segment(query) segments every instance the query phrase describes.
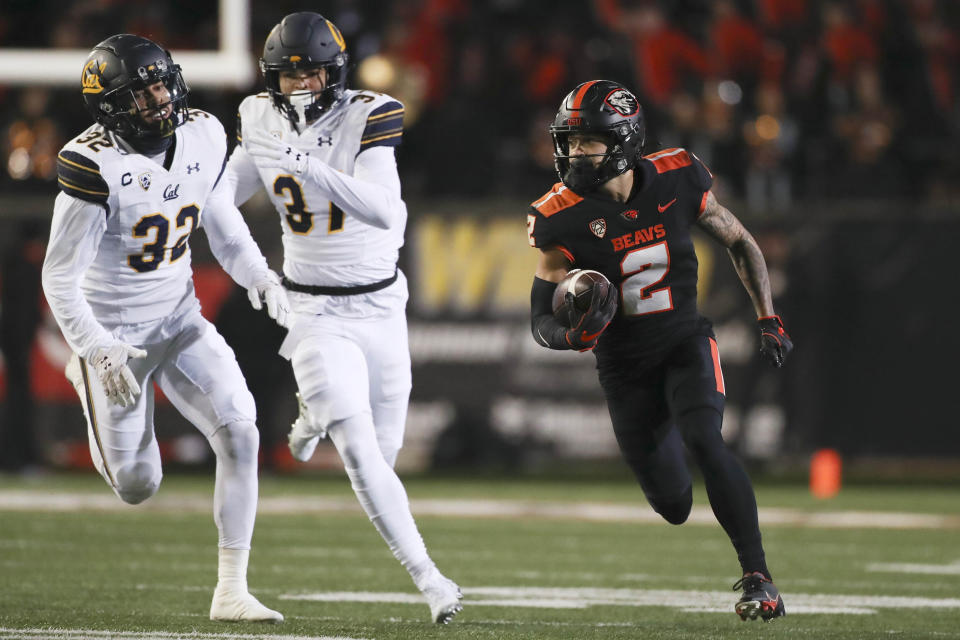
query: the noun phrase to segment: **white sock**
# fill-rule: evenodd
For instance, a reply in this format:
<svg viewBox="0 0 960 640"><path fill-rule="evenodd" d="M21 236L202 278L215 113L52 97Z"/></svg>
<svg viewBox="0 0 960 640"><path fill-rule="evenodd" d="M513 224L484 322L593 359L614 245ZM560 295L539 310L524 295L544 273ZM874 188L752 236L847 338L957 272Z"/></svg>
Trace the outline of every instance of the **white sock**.
<svg viewBox="0 0 960 640"><path fill-rule="evenodd" d="M247 591L247 571L249 555L249 549L232 549L220 547L219 551L218 574L218 587L233 590Z"/></svg>
<svg viewBox="0 0 960 640"><path fill-rule="evenodd" d="M411 514L405 489L393 469L385 460L378 445L371 414L367 412L331 424L328 432L342 459L353 488L361 505L393 554L416 582L434 566Z"/></svg>

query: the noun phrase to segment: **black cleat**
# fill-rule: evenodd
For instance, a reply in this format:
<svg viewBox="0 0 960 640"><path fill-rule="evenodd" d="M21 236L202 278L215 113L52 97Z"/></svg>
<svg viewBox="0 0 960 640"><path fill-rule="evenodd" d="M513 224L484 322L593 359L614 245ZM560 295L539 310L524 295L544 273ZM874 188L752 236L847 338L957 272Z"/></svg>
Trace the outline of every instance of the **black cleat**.
<svg viewBox="0 0 960 640"><path fill-rule="evenodd" d="M784 604L777 588L772 581L759 572L753 572L745 575L733 585L733 590L743 589L743 595L735 606L735 611L743 621L756 619L758 616L766 622L778 617L785 616Z"/></svg>

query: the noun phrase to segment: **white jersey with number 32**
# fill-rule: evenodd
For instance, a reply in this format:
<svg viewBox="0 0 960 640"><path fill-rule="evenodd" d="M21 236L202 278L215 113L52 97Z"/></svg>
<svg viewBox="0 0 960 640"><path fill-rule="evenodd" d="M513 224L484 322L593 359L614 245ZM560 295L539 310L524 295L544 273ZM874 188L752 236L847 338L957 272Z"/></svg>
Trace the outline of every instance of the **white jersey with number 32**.
<svg viewBox="0 0 960 640"><path fill-rule="evenodd" d="M222 126L217 119L202 111L191 108L188 121L176 130L176 145L169 169L145 156L126 152L114 136L99 125L92 126L61 149L58 160L59 186L63 193L104 206L107 226L95 258L81 282L81 288L98 321L108 326L139 323L169 316L182 305L194 303L189 236L199 225L205 202L223 172L226 150L226 137Z"/></svg>

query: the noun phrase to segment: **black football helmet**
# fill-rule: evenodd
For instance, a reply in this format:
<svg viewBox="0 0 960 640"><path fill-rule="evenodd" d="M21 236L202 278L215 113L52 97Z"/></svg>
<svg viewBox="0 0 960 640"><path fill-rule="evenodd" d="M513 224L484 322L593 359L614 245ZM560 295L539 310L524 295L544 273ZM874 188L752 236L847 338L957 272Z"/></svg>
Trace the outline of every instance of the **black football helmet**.
<svg viewBox="0 0 960 640"><path fill-rule="evenodd" d="M567 187L579 192L588 191L636 166L640 160L645 139L645 124L642 108L637 98L621 84L607 80L593 80L578 85L563 100L553 123L549 128L554 144L555 167L560 178ZM581 171L576 177L572 174L568 140L570 133L599 134L607 141L607 151L603 154L591 154L604 157L597 168L590 167L586 173Z"/></svg>
<svg viewBox="0 0 960 640"><path fill-rule="evenodd" d="M260 66L265 79L266 87L275 107L295 125L301 120L298 110L290 100L291 94L283 94L280 89L279 76L281 71L303 70L325 68L327 76L324 90L308 93L302 111L307 122L314 120L342 97L346 81L348 56L343 36L335 25L316 12L299 12L288 15L272 29L266 40Z"/></svg>
<svg viewBox="0 0 960 640"><path fill-rule="evenodd" d="M82 92L86 107L97 123L114 132L138 148L159 146L161 150L167 146L175 129L186 121L188 114L186 99L189 91L182 77L180 66L174 63L168 51L146 38L129 34L120 34L109 37L95 46L84 63L81 80ZM169 117L155 124L148 123L140 115L158 107L137 103L135 92L161 81L169 93L172 112Z"/></svg>

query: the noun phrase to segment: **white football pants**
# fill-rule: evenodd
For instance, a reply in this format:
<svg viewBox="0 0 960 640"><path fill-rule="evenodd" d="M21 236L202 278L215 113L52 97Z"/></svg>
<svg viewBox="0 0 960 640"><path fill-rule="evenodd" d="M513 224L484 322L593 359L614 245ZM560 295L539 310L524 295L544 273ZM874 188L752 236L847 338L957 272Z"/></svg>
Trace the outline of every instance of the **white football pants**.
<svg viewBox="0 0 960 640"><path fill-rule="evenodd" d="M402 310L385 318L364 320L335 318L330 316L300 316L290 338L291 359L299 390L316 422L328 424L328 432L341 457L359 502L393 553L416 581L434 567L411 514L405 489L393 469L402 441L411 384L411 369L405 316Z"/></svg>
<svg viewBox="0 0 960 640"><path fill-rule="evenodd" d="M132 406L123 407L109 403L94 368L80 359L80 380L72 380L81 398L87 420L90 450L95 467L122 500L131 504L140 503L155 494L162 480L161 458L154 430L154 381L179 411L207 438L216 456L217 464L214 501L214 516L219 532L219 547L249 550L253 531L257 500L257 460L259 437L255 424L255 405L232 351L213 326L196 312L185 320L183 329L173 337L158 343L136 346L149 352L145 358L131 359L128 364L142 391Z"/></svg>
<svg viewBox="0 0 960 640"><path fill-rule="evenodd" d="M411 368L406 319L403 309L389 316L375 319L343 319L330 316L297 314L296 323L283 347L282 353L289 353L299 391L317 424L331 424L366 412L371 413L381 455L393 466L402 443L411 385Z"/></svg>

